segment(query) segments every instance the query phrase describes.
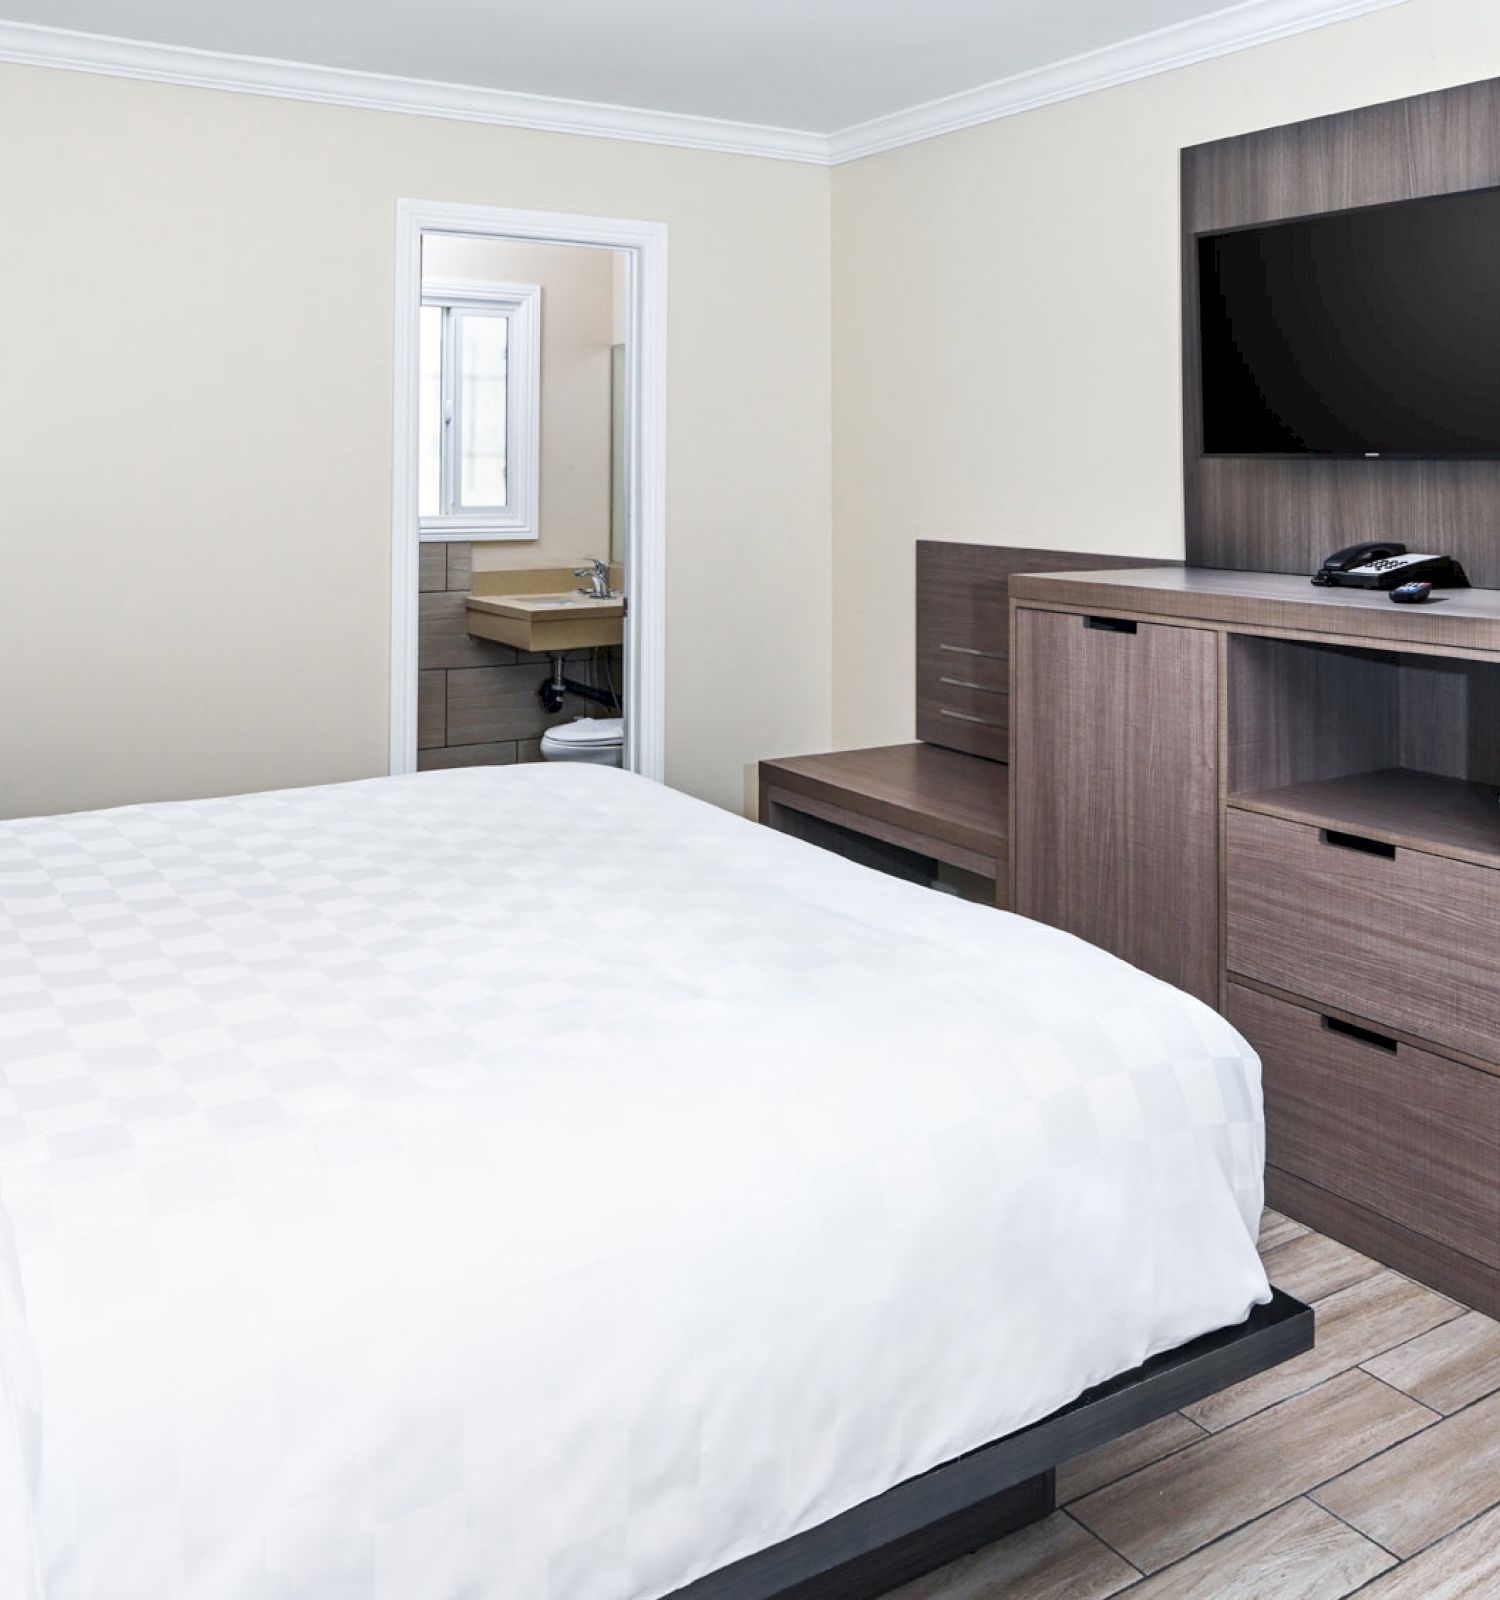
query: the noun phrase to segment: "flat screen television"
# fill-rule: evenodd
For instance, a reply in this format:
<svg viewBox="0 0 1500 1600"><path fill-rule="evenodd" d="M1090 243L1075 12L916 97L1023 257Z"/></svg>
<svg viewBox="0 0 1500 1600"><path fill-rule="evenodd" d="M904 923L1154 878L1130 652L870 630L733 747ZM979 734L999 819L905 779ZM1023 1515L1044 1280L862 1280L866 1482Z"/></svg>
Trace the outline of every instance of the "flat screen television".
<svg viewBox="0 0 1500 1600"><path fill-rule="evenodd" d="M1206 456L1500 457L1500 189L1485 189L1201 235L1197 238L1203 447Z"/></svg>

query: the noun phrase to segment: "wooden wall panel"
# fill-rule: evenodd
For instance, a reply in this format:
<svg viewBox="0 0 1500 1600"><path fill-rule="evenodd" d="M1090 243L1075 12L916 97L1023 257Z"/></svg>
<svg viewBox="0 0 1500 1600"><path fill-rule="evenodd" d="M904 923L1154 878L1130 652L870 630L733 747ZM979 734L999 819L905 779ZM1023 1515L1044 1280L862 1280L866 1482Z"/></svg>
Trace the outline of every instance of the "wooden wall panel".
<svg viewBox="0 0 1500 1600"><path fill-rule="evenodd" d="M1198 233L1404 199L1500 185L1500 80L1491 80L1186 149L1182 157L1184 425L1186 545L1189 565L1310 574L1329 550L1370 538L1395 537L1414 549L1451 553L1463 562L1476 585L1500 588L1500 461L1339 460L1202 457L1197 311L1198 293L1195 237Z"/></svg>

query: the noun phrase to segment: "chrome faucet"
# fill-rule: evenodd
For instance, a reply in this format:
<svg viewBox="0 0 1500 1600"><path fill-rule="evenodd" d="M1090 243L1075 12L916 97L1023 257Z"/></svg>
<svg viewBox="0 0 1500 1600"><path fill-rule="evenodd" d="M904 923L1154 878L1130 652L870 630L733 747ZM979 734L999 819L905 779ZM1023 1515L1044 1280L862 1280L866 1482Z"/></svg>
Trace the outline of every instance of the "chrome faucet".
<svg viewBox="0 0 1500 1600"><path fill-rule="evenodd" d="M609 578L609 568L606 562L597 558L592 558L591 565L575 569L574 576L589 579L589 585L579 587L578 592L597 599L608 599L612 597Z"/></svg>

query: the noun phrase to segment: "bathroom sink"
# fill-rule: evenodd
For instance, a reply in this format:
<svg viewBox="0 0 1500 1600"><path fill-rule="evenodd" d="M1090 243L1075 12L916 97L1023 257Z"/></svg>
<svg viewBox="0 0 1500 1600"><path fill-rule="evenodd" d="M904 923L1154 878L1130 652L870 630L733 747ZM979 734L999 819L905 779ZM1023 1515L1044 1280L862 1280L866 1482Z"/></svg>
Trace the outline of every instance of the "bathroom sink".
<svg viewBox="0 0 1500 1600"><path fill-rule="evenodd" d="M469 610L523 618L544 610L574 610L602 615L624 615L624 596L615 595L605 598L577 593L519 593L489 594L474 592L469 595Z"/></svg>
<svg viewBox="0 0 1500 1600"><path fill-rule="evenodd" d="M576 591L576 578L571 569L552 568L528 571L476 572L467 602L469 634L533 653L621 643L627 600L618 592L604 598ZM610 573L612 587L623 583L623 574L617 566Z"/></svg>

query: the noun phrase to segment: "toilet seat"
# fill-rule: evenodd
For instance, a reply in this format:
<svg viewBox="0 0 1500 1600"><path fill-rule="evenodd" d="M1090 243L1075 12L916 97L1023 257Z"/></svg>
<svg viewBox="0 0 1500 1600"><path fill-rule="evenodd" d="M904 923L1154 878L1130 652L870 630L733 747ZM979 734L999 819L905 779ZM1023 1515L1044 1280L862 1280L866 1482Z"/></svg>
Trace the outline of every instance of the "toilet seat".
<svg viewBox="0 0 1500 1600"><path fill-rule="evenodd" d="M623 718L596 718L580 717L569 723L550 728L542 735L541 753L544 760L581 761L620 766L623 746L624 729Z"/></svg>

